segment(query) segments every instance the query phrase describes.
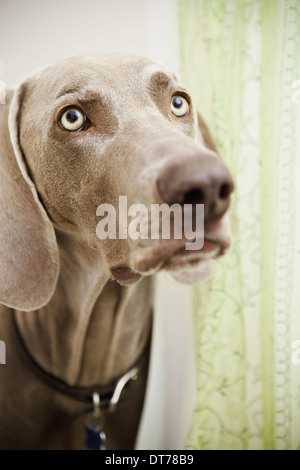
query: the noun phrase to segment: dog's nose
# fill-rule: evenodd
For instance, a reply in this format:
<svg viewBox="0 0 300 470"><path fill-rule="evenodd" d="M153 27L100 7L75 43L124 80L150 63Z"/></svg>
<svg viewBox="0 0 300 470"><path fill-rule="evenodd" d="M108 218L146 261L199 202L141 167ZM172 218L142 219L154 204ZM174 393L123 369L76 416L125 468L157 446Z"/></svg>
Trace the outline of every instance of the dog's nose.
<svg viewBox="0 0 300 470"><path fill-rule="evenodd" d="M157 180L157 186L159 194L163 201L171 206L173 203L188 204L204 204L204 216L206 222L217 220L223 216L229 207L230 203L230 195L234 189L234 183L229 171L217 158L210 156L206 156L192 161L187 161L165 169Z"/></svg>

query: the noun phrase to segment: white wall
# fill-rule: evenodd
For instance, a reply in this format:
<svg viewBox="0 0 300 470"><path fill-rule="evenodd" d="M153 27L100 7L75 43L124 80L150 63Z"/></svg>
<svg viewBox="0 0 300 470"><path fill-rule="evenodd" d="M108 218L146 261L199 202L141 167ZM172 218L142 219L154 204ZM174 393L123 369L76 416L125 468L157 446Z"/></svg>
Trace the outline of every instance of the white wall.
<svg viewBox="0 0 300 470"><path fill-rule="evenodd" d="M126 52L148 56L158 61L172 64L172 59L176 58L174 35L175 29L175 0L0 0L0 78L8 84L13 84L21 80L23 76L42 66L47 65L61 58L82 53L103 53Z"/></svg>
<svg viewBox="0 0 300 470"><path fill-rule="evenodd" d="M177 72L176 29L176 0L5 0L0 0L0 78L10 85L17 83L27 74L40 67L67 56L83 53L97 52L101 53L126 52L145 55L164 64L169 68ZM153 353L146 407L138 442L138 448L159 449L178 449L183 447L185 435L193 402L192 387L188 385L193 383L193 355L191 343L192 329L190 301L190 290L160 276L156 300L157 305Z"/></svg>

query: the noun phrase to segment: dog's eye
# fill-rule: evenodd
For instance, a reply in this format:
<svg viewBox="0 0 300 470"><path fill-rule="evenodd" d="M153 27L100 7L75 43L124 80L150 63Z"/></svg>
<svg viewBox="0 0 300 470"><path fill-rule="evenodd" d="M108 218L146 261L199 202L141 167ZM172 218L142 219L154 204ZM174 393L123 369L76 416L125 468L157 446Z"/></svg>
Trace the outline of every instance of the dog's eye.
<svg viewBox="0 0 300 470"><path fill-rule="evenodd" d="M82 111L77 108L68 108L62 115L60 119L60 123L62 127L66 130L71 131L77 131L81 130L84 126L86 121L86 117Z"/></svg>
<svg viewBox="0 0 300 470"><path fill-rule="evenodd" d="M187 99L180 95L176 95L172 98L171 103L170 105L172 113L178 117L182 117L188 114L189 110L189 104L187 100Z"/></svg>

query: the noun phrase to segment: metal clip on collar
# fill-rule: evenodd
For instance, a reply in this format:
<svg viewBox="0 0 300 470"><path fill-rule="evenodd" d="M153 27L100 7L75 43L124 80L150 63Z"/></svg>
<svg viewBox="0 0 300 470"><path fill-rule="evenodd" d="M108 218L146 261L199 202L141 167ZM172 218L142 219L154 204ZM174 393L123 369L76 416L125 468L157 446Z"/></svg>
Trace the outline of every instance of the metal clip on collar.
<svg viewBox="0 0 300 470"><path fill-rule="evenodd" d="M118 403L123 390L127 383L131 380L135 380L137 379L138 371L138 367L134 367L122 377L118 381L113 393L112 397L109 403L108 408L109 412L113 412L115 410L116 406Z"/></svg>
<svg viewBox="0 0 300 470"><path fill-rule="evenodd" d="M92 396L93 408L85 424L86 442L87 449L100 450L105 450L106 436L104 431L105 417L101 410L101 400L99 392L94 392ZM122 377L117 383L108 405L108 411L113 412L120 399L123 389L130 380L137 380L138 367L134 367Z"/></svg>

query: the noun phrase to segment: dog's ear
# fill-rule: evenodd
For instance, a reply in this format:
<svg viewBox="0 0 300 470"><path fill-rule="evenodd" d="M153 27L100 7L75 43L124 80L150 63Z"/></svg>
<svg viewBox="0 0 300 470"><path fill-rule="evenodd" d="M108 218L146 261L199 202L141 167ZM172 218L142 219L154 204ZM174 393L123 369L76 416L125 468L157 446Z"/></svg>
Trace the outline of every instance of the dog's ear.
<svg viewBox="0 0 300 470"><path fill-rule="evenodd" d="M197 113L198 127L199 129L201 134L199 137L203 139L204 143L205 146L209 149L217 153L218 155L218 150L215 142L211 134L207 125L199 112Z"/></svg>
<svg viewBox="0 0 300 470"><path fill-rule="evenodd" d="M6 95L6 104L0 104L0 303L13 308L24 311L31 311L46 305L52 297L57 281L59 270L59 256L54 229L38 196L35 186L28 173L26 163L19 140L19 120L23 100L27 86L24 82L14 91L8 91Z"/></svg>

